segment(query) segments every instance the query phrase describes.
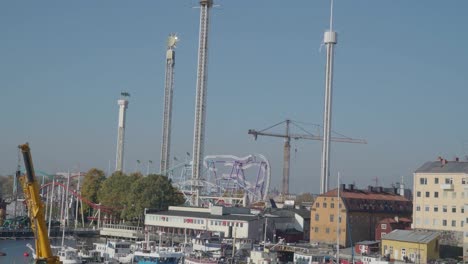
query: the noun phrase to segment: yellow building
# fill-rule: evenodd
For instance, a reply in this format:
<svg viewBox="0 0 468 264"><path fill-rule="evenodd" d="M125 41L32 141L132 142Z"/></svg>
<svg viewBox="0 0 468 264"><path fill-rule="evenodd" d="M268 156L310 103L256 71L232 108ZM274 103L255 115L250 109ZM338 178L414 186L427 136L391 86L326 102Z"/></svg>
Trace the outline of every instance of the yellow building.
<svg viewBox="0 0 468 264"><path fill-rule="evenodd" d="M411 217L412 203L404 197L397 194L398 190L394 188L393 192L385 192L382 187L370 187L366 190L355 189L354 185L350 184L347 189L343 183L340 187L340 197L338 200L338 189L334 189L317 197L311 209L310 239L311 243L315 242L332 244L336 244L338 225L340 230L339 241L341 246L350 246L357 242L367 240L374 240L376 226L379 221L385 218L398 216L401 217Z"/></svg>
<svg viewBox="0 0 468 264"><path fill-rule="evenodd" d="M413 221L415 229L419 229L441 231L446 231L451 234L444 239L445 235L441 235L441 244L448 244L461 247L463 243L463 231L468 230L468 162L462 162L457 159L450 161L440 158L436 161L427 162L414 172L414 184Z"/></svg>
<svg viewBox="0 0 468 264"><path fill-rule="evenodd" d="M414 263L428 263L429 260L435 260L439 258L439 233L435 231L426 231L404 230L395 230L383 237L381 243L382 256L389 256L391 260L402 261L408 260Z"/></svg>

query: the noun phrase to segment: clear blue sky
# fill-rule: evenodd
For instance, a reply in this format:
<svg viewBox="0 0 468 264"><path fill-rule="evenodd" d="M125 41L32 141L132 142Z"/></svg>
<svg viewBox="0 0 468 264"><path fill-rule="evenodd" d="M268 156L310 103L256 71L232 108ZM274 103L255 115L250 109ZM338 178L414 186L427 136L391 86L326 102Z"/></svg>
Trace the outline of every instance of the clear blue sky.
<svg viewBox="0 0 468 264"><path fill-rule="evenodd" d="M143 0L139 1L105 0L57 1L0 1L0 83L2 91L0 109L0 174L12 174L17 164L17 144L27 141L31 143L36 169L53 172L97 167L106 170L110 159L114 168L116 143L118 100L120 92L125 90L131 93L127 118L126 151L126 169L133 170L137 159L154 161L153 171L159 167L166 36L176 31L181 39L177 51L173 122L172 153L180 157L192 150L193 120L199 17L196 0ZM339 42L336 48L333 111L333 130L354 138L366 138L368 145L332 144L332 175L340 171L345 182L366 186L376 177L387 186L404 176L408 182L416 168L440 155L450 159L468 154L468 124L466 117L468 90L468 66L467 1L406 1L336 0L335 5L335 28L339 35ZM269 158L273 168L273 186L279 186L282 166L282 139L261 137L256 142L246 133L249 128L262 129L287 118L312 123L322 123L325 52L319 50L324 30L328 27L329 1L219 0L220 7L213 9L210 33L206 154L231 154L242 156L253 153L263 153ZM292 154L291 186L292 192L319 191L321 142L296 141L293 145L298 151Z"/></svg>

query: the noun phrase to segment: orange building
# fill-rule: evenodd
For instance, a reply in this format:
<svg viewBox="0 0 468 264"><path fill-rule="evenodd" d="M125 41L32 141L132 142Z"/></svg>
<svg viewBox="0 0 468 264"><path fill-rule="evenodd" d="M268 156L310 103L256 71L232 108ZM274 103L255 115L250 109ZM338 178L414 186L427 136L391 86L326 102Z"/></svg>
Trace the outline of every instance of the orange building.
<svg viewBox="0 0 468 264"><path fill-rule="evenodd" d="M341 246L350 246L356 242L367 240L373 240L375 237L375 228L377 223L381 220L388 217L411 217L412 211L412 202L404 197L397 194L399 189L394 189L394 192L385 192L383 187L373 187L369 186L367 190L362 190L356 189L351 183L347 189L343 183L340 187L340 198L338 198L338 189L334 189L317 197L311 209L310 240L312 242L336 244L338 226L340 231L339 241Z"/></svg>

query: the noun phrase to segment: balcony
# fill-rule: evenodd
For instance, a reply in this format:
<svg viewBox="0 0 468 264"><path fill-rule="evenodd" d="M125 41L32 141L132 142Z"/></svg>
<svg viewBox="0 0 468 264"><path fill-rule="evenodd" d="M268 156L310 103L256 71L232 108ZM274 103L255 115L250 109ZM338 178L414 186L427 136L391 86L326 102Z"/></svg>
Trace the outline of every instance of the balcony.
<svg viewBox="0 0 468 264"><path fill-rule="evenodd" d="M451 183L447 183L445 184L441 184L440 186L442 190L452 190L454 189L454 185Z"/></svg>

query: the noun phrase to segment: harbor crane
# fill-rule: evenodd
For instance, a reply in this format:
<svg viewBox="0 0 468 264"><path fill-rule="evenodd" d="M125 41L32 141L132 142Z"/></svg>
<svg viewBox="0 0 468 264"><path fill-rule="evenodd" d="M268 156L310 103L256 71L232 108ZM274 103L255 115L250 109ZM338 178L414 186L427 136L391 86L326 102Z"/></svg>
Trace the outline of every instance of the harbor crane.
<svg viewBox="0 0 468 264"><path fill-rule="evenodd" d="M317 135L311 134L301 127L297 122L288 119L278 123L265 129L259 131L252 129L248 129L248 134L253 135L256 141L258 136L266 136L283 138L285 139L284 148L283 172L282 185L282 194L285 195L289 194L289 187L290 165L290 143L291 139L295 139L318 140L322 141L324 137ZM363 144L367 144L366 140L362 139L355 139L347 137L340 135L340 137L331 137L330 140L335 142L352 143ZM286 126L285 134L265 132L270 129L278 126L283 124L287 125ZM290 132L290 126L291 124L297 127L303 131L308 134L295 134Z"/></svg>

